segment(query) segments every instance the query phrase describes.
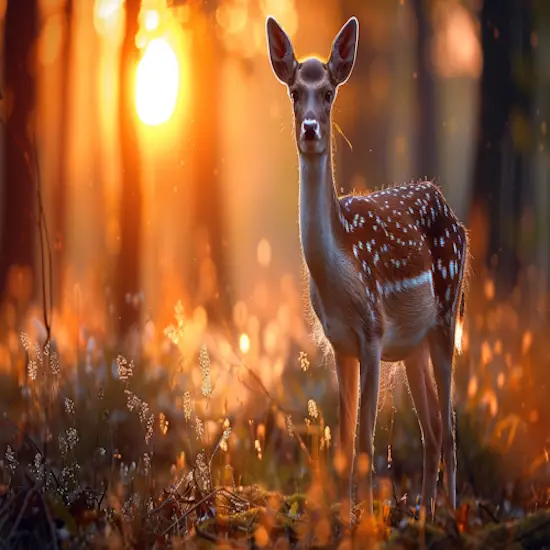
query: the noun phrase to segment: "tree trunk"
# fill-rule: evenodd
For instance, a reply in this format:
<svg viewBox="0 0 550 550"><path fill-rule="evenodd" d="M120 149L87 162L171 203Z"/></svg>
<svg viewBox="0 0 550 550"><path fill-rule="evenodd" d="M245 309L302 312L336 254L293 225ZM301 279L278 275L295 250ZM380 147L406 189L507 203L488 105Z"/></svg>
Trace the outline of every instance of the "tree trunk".
<svg viewBox="0 0 550 550"><path fill-rule="evenodd" d="M57 161L57 177L54 183L55 187L54 194L54 208L53 231L54 241L52 245L54 256L54 268L53 297L59 307L62 303L61 296L63 288L64 264L66 240L66 227L67 167L66 157L68 149L70 105L70 63L72 43L72 30L73 0L66 0L64 11L65 25L65 32L61 62L61 81L60 85L61 93L61 108L59 124L59 157Z"/></svg>
<svg viewBox="0 0 550 550"><path fill-rule="evenodd" d="M2 223L0 242L0 291L5 299L13 301L18 315L22 315L36 285L34 260L35 224L36 219L34 206L35 192L33 162L32 118L36 100L35 47L38 31L38 10L36 0L8 0L5 24L5 101L7 105L4 184L1 219Z"/></svg>
<svg viewBox="0 0 550 550"><path fill-rule="evenodd" d="M352 76L342 91L343 98L338 100L335 120L345 118L343 130L352 147L351 149L336 132L338 192L342 189L346 192L368 189L373 190L389 182L388 155L389 124L388 117L391 110L389 96L392 53L389 21L396 16L395 6L394 2L365 2L359 3L355 0L341 0L342 23L354 14L361 21L362 28L358 45L357 59ZM372 32L376 27L380 27L377 32Z"/></svg>
<svg viewBox="0 0 550 550"><path fill-rule="evenodd" d="M121 50L119 106L119 126L122 160L122 177L120 207L120 248L115 276L117 323L116 329L118 341L127 336L130 328L137 328L140 315L140 301L136 299L139 292L140 276L140 260L142 205L142 194L140 178L140 162L138 138L135 123L133 75L138 61L138 51L135 44L135 37L139 29L138 19L140 8L140 0L126 0L126 11L125 33Z"/></svg>
<svg viewBox="0 0 550 550"><path fill-rule="evenodd" d="M519 0L485 0L481 13L481 27L484 62L481 80L481 111L473 197L474 207L480 210L489 220L488 248L485 261L493 267L498 265L496 285L497 296L501 298L508 295L516 283L519 270L518 245L519 226L522 209L522 195L530 184L530 150L529 138L525 130L531 115L532 97L532 87L525 79L532 66L532 48L530 44L531 24L530 5Z"/></svg>
<svg viewBox="0 0 550 550"><path fill-rule="evenodd" d="M415 15L417 30L416 50L417 94L415 125L415 151L414 155L416 176L420 178L434 179L437 175L436 106L435 84L430 51L433 34L429 8L430 4L429 0L413 0L412 4Z"/></svg>
<svg viewBox="0 0 550 550"><path fill-rule="evenodd" d="M226 264L226 245L224 241L223 195L219 173L221 168L220 143L220 123L219 108L221 49L215 34L216 30L214 19L215 5L211 1L208 6L199 8L194 15L193 34L193 48L196 53L192 60L193 88L192 111L194 115L192 124L193 128L191 140L196 176L194 184L194 195L192 227L194 232L193 236L196 249L196 263L192 266L191 287L196 298L206 309L210 320L215 323L224 322L229 314L229 294Z"/></svg>
<svg viewBox="0 0 550 550"><path fill-rule="evenodd" d="M549 123L550 119L550 75L547 69L550 65L550 4L542 0L537 0L535 4L535 23L537 35L537 46L535 54L535 72L537 80L535 94L536 109L533 118L533 124L536 134L536 147L534 167L534 229L535 235L534 242L535 250L533 255L535 264L540 271L540 280L537 286L537 295L533 301L533 308L538 314L540 320L547 321L550 317L550 141L549 137L550 133Z"/></svg>

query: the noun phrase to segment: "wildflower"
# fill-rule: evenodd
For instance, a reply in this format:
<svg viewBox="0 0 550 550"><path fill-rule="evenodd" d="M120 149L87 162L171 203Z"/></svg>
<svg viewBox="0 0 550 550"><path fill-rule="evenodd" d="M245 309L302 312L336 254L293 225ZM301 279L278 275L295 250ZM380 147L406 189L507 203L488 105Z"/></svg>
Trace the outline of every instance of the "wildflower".
<svg viewBox="0 0 550 550"><path fill-rule="evenodd" d="M127 408L131 413L134 409L139 408L141 404L141 400L134 394L129 390L125 390L125 394L127 395Z"/></svg>
<svg viewBox="0 0 550 550"><path fill-rule="evenodd" d="M262 451L260 442L257 438L254 443L255 448L259 460L262 460Z"/></svg>
<svg viewBox="0 0 550 550"><path fill-rule="evenodd" d="M308 414L311 418L315 419L318 418L319 414L318 408L316 403L313 399L309 399L308 402Z"/></svg>
<svg viewBox="0 0 550 550"><path fill-rule="evenodd" d="M123 518L127 521L131 521L133 518L133 499L131 495L124 503L122 507L122 514Z"/></svg>
<svg viewBox="0 0 550 550"><path fill-rule="evenodd" d="M226 452L228 448L227 443L232 431L232 427L227 427L223 432L219 443L219 447L225 452Z"/></svg>
<svg viewBox="0 0 550 550"><path fill-rule="evenodd" d="M192 408L192 402L190 393L186 390L183 397L183 406L185 419L186 421L190 420L191 416Z"/></svg>
<svg viewBox="0 0 550 550"><path fill-rule="evenodd" d="M330 447L331 435L330 427L327 424L324 429L323 434L321 438L320 446L321 450L325 449Z"/></svg>
<svg viewBox="0 0 550 550"><path fill-rule="evenodd" d="M35 344L34 348L35 350L35 354L36 360L39 365L42 365L43 358L42 357L42 352L41 348L39 344Z"/></svg>
<svg viewBox="0 0 550 550"><path fill-rule="evenodd" d="M60 366L58 356L56 352L52 350L50 357L50 367L51 373L55 376L57 376L60 372Z"/></svg>
<svg viewBox="0 0 550 550"><path fill-rule="evenodd" d="M59 434L58 439L58 444L59 450L61 455L64 456L67 454L68 450L68 444L66 439L64 435Z"/></svg>
<svg viewBox="0 0 550 550"><path fill-rule="evenodd" d="M172 324L165 328L163 332L166 337L174 344L177 345L179 341L179 332L177 328L173 325Z"/></svg>
<svg viewBox="0 0 550 550"><path fill-rule="evenodd" d="M69 450L70 450L74 449L79 440L77 430L74 428L70 428L66 430L66 436L67 446Z"/></svg>
<svg viewBox="0 0 550 550"><path fill-rule="evenodd" d="M159 426L161 431L163 435L166 435L168 428L169 423L164 413L161 412L159 416Z"/></svg>
<svg viewBox="0 0 550 550"><path fill-rule="evenodd" d="M61 472L60 477L61 488L66 494L70 492L72 487L78 486L78 473L80 469L80 465L77 463L71 463L73 464L64 467Z"/></svg>
<svg viewBox="0 0 550 550"><path fill-rule="evenodd" d="M122 355L118 355L116 359L117 369L118 367L118 376L121 381L127 382L133 374L133 370L134 366L133 361L128 362L126 358Z"/></svg>
<svg viewBox="0 0 550 550"><path fill-rule="evenodd" d="M141 507L142 501L141 496L140 494L136 492L133 496L133 505L134 509L138 509Z"/></svg>
<svg viewBox="0 0 550 550"><path fill-rule="evenodd" d="M138 408L138 416L142 424L144 424L149 420L151 412L150 413L149 405L145 402L141 400L140 399L140 404Z"/></svg>
<svg viewBox="0 0 550 550"><path fill-rule="evenodd" d="M68 415L74 415L75 411L75 406L73 401L69 398L65 398L64 402L65 406L65 410Z"/></svg>
<svg viewBox="0 0 550 550"><path fill-rule="evenodd" d="M222 435L221 441L223 442L227 442L231 434L233 428L229 427L225 429Z"/></svg>
<svg viewBox="0 0 550 550"><path fill-rule="evenodd" d="M31 359L28 364L27 368L29 377L32 381L36 380L38 372L38 367L37 362Z"/></svg>
<svg viewBox="0 0 550 550"><path fill-rule="evenodd" d="M24 332L20 333L20 337L23 347L28 354L29 352L32 344L30 338L28 334Z"/></svg>
<svg viewBox="0 0 550 550"><path fill-rule="evenodd" d="M130 412L136 410L140 421L145 428L146 431L145 436L145 441L148 445L153 434L155 417L154 413L150 409L149 405L134 394L134 393L127 389L125 392L127 396L127 407Z"/></svg>
<svg viewBox="0 0 550 550"><path fill-rule="evenodd" d="M175 317L179 324L182 324L184 320L184 308L180 300L179 299L175 307Z"/></svg>
<svg viewBox="0 0 550 550"><path fill-rule="evenodd" d="M44 473L44 469L42 463L42 456L40 453L36 453L33 463L31 464L29 468L31 472L35 477L37 480L41 480L43 477Z"/></svg>
<svg viewBox="0 0 550 550"><path fill-rule="evenodd" d="M302 351L300 351L298 361L299 359L300 366L303 371L307 371L310 365L306 352Z"/></svg>
<svg viewBox="0 0 550 550"><path fill-rule="evenodd" d="M149 444L153 434L153 430L155 417L154 413L151 412L146 422L146 429L145 440L146 444Z"/></svg>
<svg viewBox="0 0 550 550"><path fill-rule="evenodd" d="M293 436L294 430L293 422L290 413L286 418L286 422L288 434L291 438Z"/></svg>
<svg viewBox="0 0 550 550"><path fill-rule="evenodd" d="M197 417L195 417L195 428L197 435L198 438L201 440L204 434L204 425L201 419Z"/></svg>
<svg viewBox="0 0 550 550"><path fill-rule="evenodd" d="M9 468L12 474L14 474L19 464L17 460L15 450L14 452L10 445L7 445L5 456Z"/></svg>
<svg viewBox="0 0 550 550"><path fill-rule="evenodd" d="M144 453L143 457L143 461L144 473L146 476L149 475L151 466L151 458L149 454L148 453Z"/></svg>
<svg viewBox="0 0 550 550"><path fill-rule="evenodd" d="M211 474L210 466L207 460L205 451L201 450L197 455L193 471L194 475L195 481L201 493L206 494L210 493L212 489L212 485Z"/></svg>
<svg viewBox="0 0 550 550"><path fill-rule="evenodd" d="M208 398L212 393L212 386L210 376L210 358L209 358L206 346L203 344L200 350L199 360L199 364L202 376L202 381L201 390L203 395Z"/></svg>

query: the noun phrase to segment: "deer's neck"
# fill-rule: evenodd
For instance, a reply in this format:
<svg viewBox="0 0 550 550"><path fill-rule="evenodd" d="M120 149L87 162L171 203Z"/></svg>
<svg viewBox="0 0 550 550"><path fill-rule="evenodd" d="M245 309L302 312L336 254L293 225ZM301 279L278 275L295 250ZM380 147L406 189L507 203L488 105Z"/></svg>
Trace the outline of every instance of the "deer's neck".
<svg viewBox="0 0 550 550"><path fill-rule="evenodd" d="M341 232L343 231L340 219L340 204L337 196L333 179L331 155L328 153L323 155L309 156L299 154L300 188L299 206L300 214L300 234L303 253L310 272L313 277L322 276L334 258Z"/></svg>

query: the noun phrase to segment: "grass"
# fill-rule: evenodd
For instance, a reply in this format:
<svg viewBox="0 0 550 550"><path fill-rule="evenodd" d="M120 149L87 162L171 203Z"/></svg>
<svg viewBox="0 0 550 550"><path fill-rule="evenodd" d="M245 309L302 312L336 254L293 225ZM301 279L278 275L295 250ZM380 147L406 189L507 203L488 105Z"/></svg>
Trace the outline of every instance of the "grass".
<svg viewBox="0 0 550 550"><path fill-rule="evenodd" d="M462 355L457 360L455 376L458 425L459 509L450 511L441 490L434 523L424 521L416 502L421 482L422 450L417 421L403 385L386 383L392 390L380 411L376 439L376 502L374 519L363 518L359 507L354 538L341 520L335 487L339 466L335 456L337 394L334 374L306 339L299 303L286 303L286 317L271 311L238 310L233 337L209 327L198 310L177 304L170 327L143 338L143 354L125 356L77 326L78 351L54 338L38 323L24 333L9 330L0 349L0 444L4 450L0 462L0 548L401 548L550 548L550 493L548 457L550 406L545 385L550 360L546 338L548 328L524 320L520 302L496 303L488 277L472 287ZM59 333L72 331L56 318Z"/></svg>

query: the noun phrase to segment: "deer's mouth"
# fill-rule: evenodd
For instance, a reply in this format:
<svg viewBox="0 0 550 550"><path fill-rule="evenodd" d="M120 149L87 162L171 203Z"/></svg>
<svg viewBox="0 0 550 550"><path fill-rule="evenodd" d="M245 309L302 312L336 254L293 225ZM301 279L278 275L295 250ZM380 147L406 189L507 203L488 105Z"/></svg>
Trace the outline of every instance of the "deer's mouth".
<svg viewBox="0 0 550 550"><path fill-rule="evenodd" d="M320 136L319 132L313 129L307 129L304 131L302 131L301 136L302 141L307 142L315 142L320 141Z"/></svg>

